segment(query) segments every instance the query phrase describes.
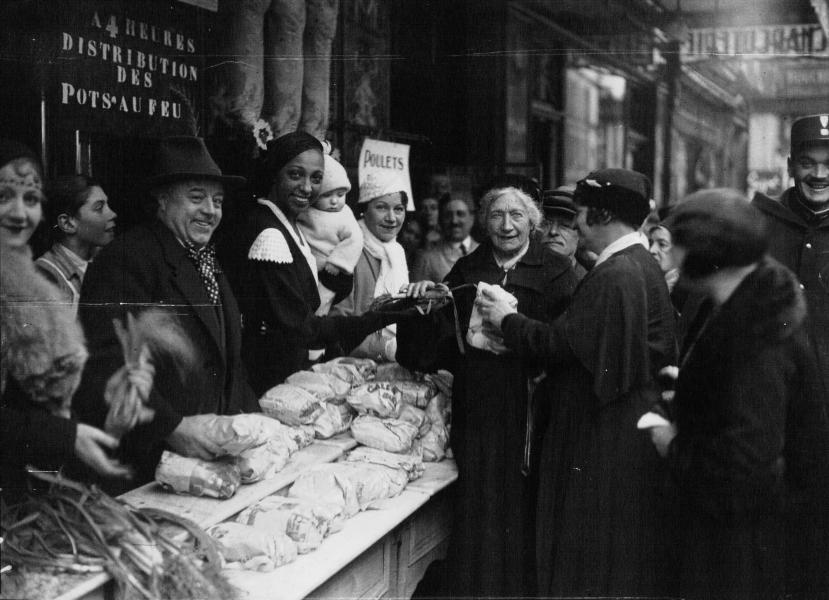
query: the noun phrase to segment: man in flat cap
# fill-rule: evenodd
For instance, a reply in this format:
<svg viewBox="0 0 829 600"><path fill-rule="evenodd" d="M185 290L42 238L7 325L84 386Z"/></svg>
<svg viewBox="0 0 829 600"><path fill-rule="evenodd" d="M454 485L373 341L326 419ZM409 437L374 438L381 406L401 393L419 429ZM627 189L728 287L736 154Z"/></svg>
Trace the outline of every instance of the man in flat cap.
<svg viewBox="0 0 829 600"><path fill-rule="evenodd" d="M576 256L579 245L579 234L576 225L577 210L573 201L573 192L566 189L543 190L541 207L544 217L538 228L541 241L544 246L555 253L563 255L570 259L578 279L582 279L587 271L577 260Z"/></svg>
<svg viewBox="0 0 829 600"><path fill-rule="evenodd" d="M81 420L102 426L108 411L104 398L105 377L124 363L123 352L112 324L114 318L123 320L128 313L137 316L149 308L170 312L193 347L192 368L183 380L170 361L159 361L149 406L155 413L151 421L139 424L122 439L123 459L136 467L135 485L151 480L164 447L183 455L211 459L220 451L205 435L203 425L207 415L258 411L257 401L248 383L240 356L240 313L232 291L217 262L211 239L221 220L226 188L243 183L244 178L223 175L200 138L180 136L163 139L159 145L155 170L145 185L156 203L154 221L132 229L105 248L89 266L82 286L79 315L89 339L90 359L74 404Z"/></svg>
<svg viewBox="0 0 829 600"><path fill-rule="evenodd" d="M771 256L795 272L803 286L808 305L812 333L818 349L825 382L829 385L829 111L827 113L802 117L794 122L791 129L791 148L788 163L789 174L794 180L794 186L786 190L778 201L758 193L752 203L764 213L768 221Z"/></svg>
<svg viewBox="0 0 829 600"><path fill-rule="evenodd" d="M659 396L655 380L661 368L675 363L674 314L665 280L638 231L649 212L650 182L643 174L623 169L605 169L592 172L577 184L574 196L581 245L599 256L595 265L581 280L568 310L550 326L518 314L509 305L489 296L478 301L486 320L502 331L505 346L525 357L546 357L552 413L542 449L538 504L538 546L539 595L553 597L588 596L659 596L666 595L664 561L669 557L670 541L664 533L668 516L662 512L672 504L660 495L662 477L657 456L646 437L636 429L638 419Z"/></svg>

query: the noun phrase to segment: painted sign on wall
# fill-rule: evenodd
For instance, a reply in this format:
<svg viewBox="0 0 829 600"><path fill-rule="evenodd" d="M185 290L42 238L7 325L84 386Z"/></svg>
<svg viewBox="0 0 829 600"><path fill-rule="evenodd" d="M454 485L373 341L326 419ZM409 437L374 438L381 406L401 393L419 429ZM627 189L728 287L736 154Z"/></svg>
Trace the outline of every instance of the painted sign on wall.
<svg viewBox="0 0 829 600"><path fill-rule="evenodd" d="M154 136L197 133L198 127L198 108L203 87L203 50L196 34L198 10L183 4L156 0L146 2L104 1L99 0L52 6L56 20L44 28L42 45L48 54L48 65L40 65L48 71L47 99L57 116L54 122L57 126L90 131L103 131L125 135Z"/></svg>

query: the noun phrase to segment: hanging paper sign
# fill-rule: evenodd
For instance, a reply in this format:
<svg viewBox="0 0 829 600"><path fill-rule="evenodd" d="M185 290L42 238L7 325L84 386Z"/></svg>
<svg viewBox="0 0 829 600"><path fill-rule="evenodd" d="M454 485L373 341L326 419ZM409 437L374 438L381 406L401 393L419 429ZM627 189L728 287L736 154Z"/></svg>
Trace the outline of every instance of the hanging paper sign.
<svg viewBox="0 0 829 600"><path fill-rule="evenodd" d="M362 202L390 193L402 191L407 195L407 211L413 211L414 207L409 166L410 145L395 143L365 138L359 155L358 168L358 174L360 190L359 197Z"/></svg>

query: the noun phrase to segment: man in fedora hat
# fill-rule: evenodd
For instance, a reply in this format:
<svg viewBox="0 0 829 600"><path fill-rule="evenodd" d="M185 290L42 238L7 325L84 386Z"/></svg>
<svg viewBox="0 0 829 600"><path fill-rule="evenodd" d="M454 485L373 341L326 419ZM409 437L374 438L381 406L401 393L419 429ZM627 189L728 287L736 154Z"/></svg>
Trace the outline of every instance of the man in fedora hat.
<svg viewBox="0 0 829 600"><path fill-rule="evenodd" d="M650 211L650 182L645 175L625 169L601 169L579 181L573 194L581 246L598 255L595 265L582 279L566 312L551 324L526 318L505 302L484 293L476 302L486 321L502 332L504 345L527 360L546 362L551 416L542 447L537 512L538 593L543 596L665 596L662 567L671 543L662 532L668 521L660 494L661 479L657 456L635 424L659 396L655 384L659 369L675 363L674 316L668 290L658 265L651 257L638 230Z"/></svg>
<svg viewBox="0 0 829 600"><path fill-rule="evenodd" d="M791 147L788 162L789 175L794 179L794 184L777 201L758 192L752 202L766 216L769 228L770 255L793 271L798 276L806 297L811 321L810 327L819 352L825 382L829 387L829 113L801 117L792 123L790 139Z"/></svg>
<svg viewBox="0 0 829 600"><path fill-rule="evenodd" d="M149 308L171 311L192 344L195 355L191 372L181 378L169 360L156 365L155 385L149 403L155 414L151 422L140 424L121 441L125 459L136 467L138 484L151 479L162 450L167 447L180 454L209 459L220 452L203 434L204 415L240 413L259 410L240 359L240 314L234 295L216 259L211 239L220 222L226 188L244 183L241 177L223 175L199 137L169 137L160 142L155 167L145 186L157 203L154 221L134 228L107 246L89 266L81 293L79 315L89 338L90 359L75 404L80 419L102 426L108 410L104 400L104 386L109 375L123 363L123 354L112 324L114 318L124 319L127 313L135 315Z"/></svg>

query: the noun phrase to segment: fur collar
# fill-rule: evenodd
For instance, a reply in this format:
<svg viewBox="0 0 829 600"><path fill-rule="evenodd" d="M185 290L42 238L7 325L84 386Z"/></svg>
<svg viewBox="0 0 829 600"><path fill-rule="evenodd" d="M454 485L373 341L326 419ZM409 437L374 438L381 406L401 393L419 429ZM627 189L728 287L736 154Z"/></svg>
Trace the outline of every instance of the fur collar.
<svg viewBox="0 0 829 600"><path fill-rule="evenodd" d="M12 377L34 402L46 404L54 414L69 417L71 398L79 384L81 372L87 357L83 333L75 318L71 303L62 300L59 291L35 270L30 251L4 248L0 247L0 391L5 390L7 380Z"/></svg>
<svg viewBox="0 0 829 600"><path fill-rule="evenodd" d="M805 321L807 312L806 303L802 290L796 277L792 272L773 259L767 257L761 261L757 269L750 273L723 307L723 312L732 312L727 308L732 308L737 315L744 315L743 322L746 331L763 342L771 343L785 340L796 332Z"/></svg>

